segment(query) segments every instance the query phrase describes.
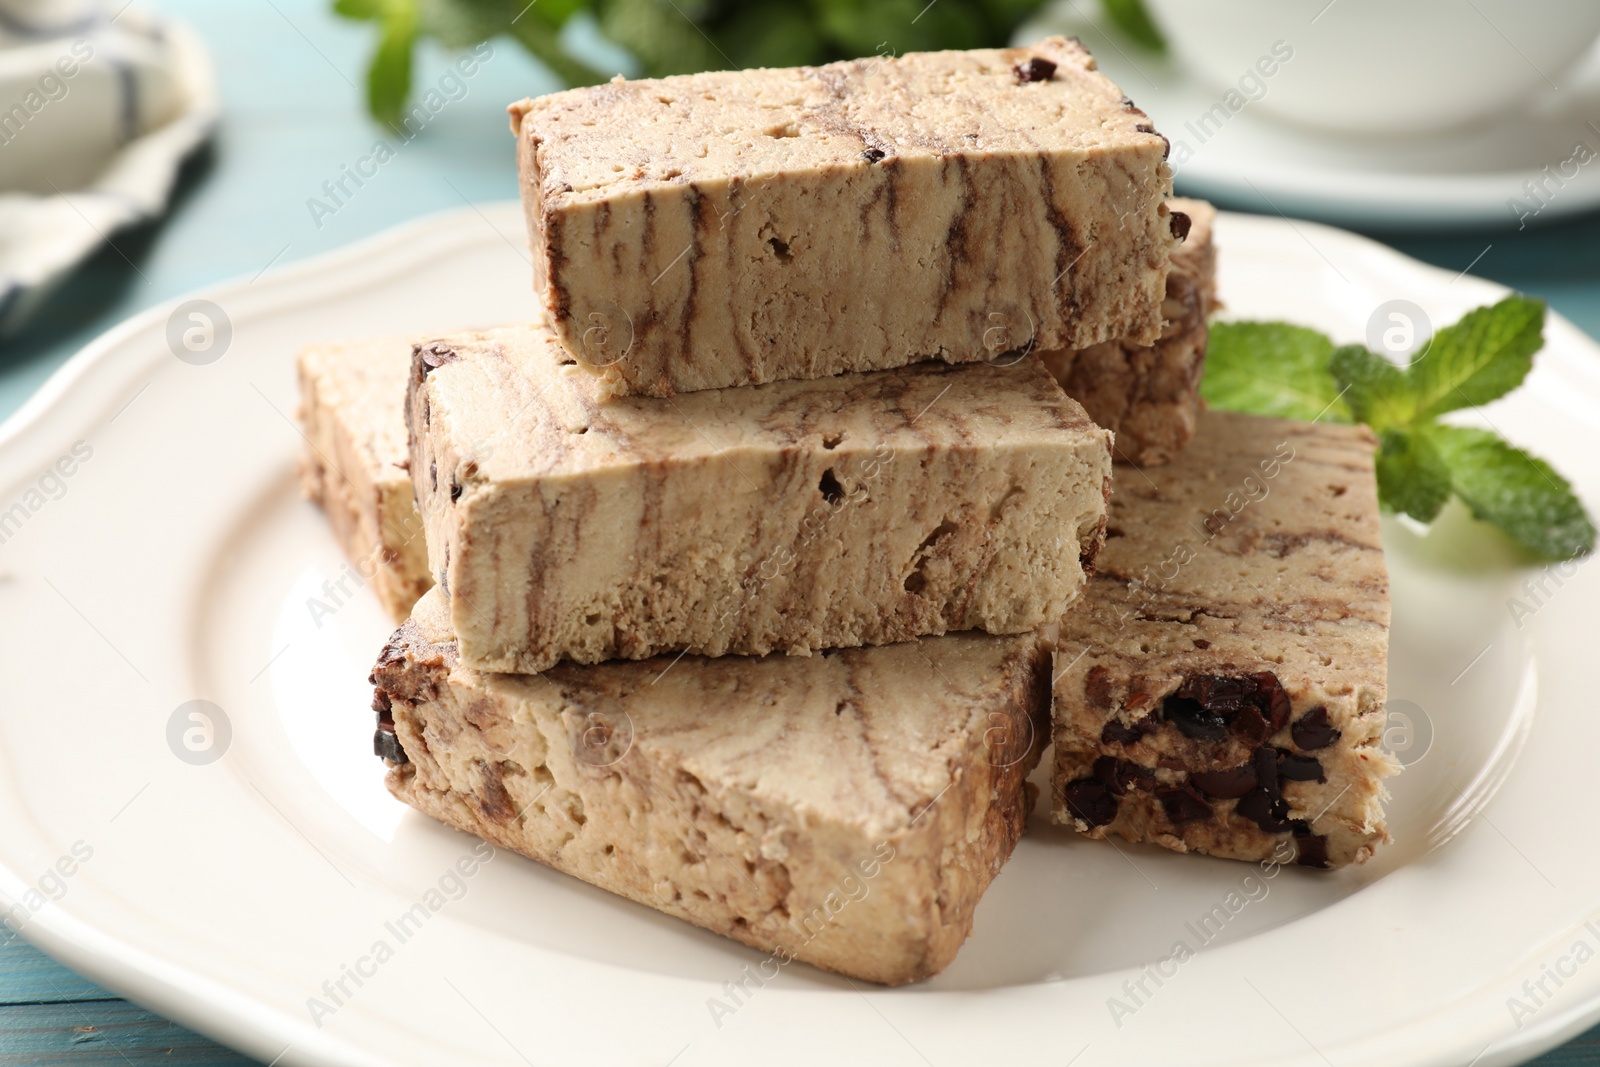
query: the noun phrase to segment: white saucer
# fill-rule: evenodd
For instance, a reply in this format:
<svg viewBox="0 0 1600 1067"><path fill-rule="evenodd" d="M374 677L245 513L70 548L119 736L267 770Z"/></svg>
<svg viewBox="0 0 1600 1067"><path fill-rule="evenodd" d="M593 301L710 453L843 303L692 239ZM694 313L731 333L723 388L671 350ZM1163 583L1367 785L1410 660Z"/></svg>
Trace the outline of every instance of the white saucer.
<svg viewBox="0 0 1600 1067"><path fill-rule="evenodd" d="M1600 47L1560 79L1562 89L1485 125L1421 138L1365 138L1294 126L1245 104L1237 113L1220 106L1223 92L1197 81L1173 59L1153 56L1097 22L1099 5L1088 0L1062 0L1018 32L1018 43L1050 33L1076 35L1091 49L1099 64L1171 140L1178 192L1245 209L1374 228L1430 228L1531 225L1600 207ZM1585 164L1573 155L1580 142L1592 155ZM1530 192L1528 182L1542 183L1542 193Z"/></svg>
<svg viewBox="0 0 1600 1067"><path fill-rule="evenodd" d="M1039 815L978 910L974 935L944 975L889 991L792 965L727 1018L706 1006L762 955L504 852L462 883L453 867L475 844L391 800L372 752L369 669L392 626L364 590L326 616L324 583L349 573L323 516L297 495L294 352L304 342L374 333L440 331L534 315L520 207L501 203L428 218L328 256L142 313L90 345L0 430L0 618L0 914L20 906L25 936L105 986L279 1067L313 1064L507 1067L1068 1064L1507 1066L1562 1042L1600 1019L1600 959L1579 967L1521 1018L1506 1005L1600 929L1600 863L1592 821L1600 803L1592 643L1600 627L1600 569L1585 565L1546 585L1531 618L1507 612L1528 575L1490 558L1465 571L1437 541L1386 526L1395 608L1390 691L1431 724L1432 746L1395 781L1390 845L1367 867L1330 873L1291 869L1262 880L1255 866L1091 842L1053 828ZM1375 303L1403 295L1441 323L1504 293L1491 283L1438 271L1347 232L1227 214L1218 221L1222 296L1236 315L1284 317L1357 339ZM1600 347L1554 315L1528 384L1489 412L1504 434L1550 458L1592 506L1600 497ZM447 880L450 900L399 946L389 926ZM1198 952L1157 987L1147 973L1182 940ZM209 744L185 712L194 699L216 704ZM182 345L209 317L211 363Z"/></svg>

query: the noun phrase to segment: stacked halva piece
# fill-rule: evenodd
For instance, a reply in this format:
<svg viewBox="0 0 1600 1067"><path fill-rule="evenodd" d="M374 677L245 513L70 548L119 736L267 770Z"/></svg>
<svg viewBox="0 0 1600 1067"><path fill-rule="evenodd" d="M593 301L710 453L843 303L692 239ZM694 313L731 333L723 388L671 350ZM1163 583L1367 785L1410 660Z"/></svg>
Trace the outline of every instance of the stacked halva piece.
<svg viewBox="0 0 1600 1067"><path fill-rule="evenodd" d="M393 793L422 812L601 887L778 956L893 985L935 974L953 959L1034 806L1030 774L1055 732L1055 817L1085 831L1252 859L1294 842L1308 866L1361 860L1384 835L1372 702L1381 703L1387 613L1369 439L1300 427L1307 463L1279 458L1275 486L1316 497L1337 466L1342 503L1291 528L1217 540L1238 558L1196 573L1178 607L1145 620L1138 590L1166 554L1165 531L1128 538L1152 514L1176 530L1226 464L1184 462L1183 447L1240 461L1290 431L1257 420L1201 414L1196 396L1215 277L1209 205L1171 200L1165 142L1076 42L1051 38L1028 48L910 55L804 68L614 82L512 106L542 321L448 336L316 345L301 352L304 484L400 625L374 667L376 742ZM1327 570L1359 583L1367 600L1338 663L1302 656L1273 676L1273 588L1304 606ZM1230 566L1268 586L1230 640L1200 638L1207 597L1224 602ZM1154 636L1133 639L1104 622L1127 602ZM1175 794L1205 800L1207 815L1172 815ZM1352 798L1304 811L1330 789L1355 783ZM1348 546L1365 568L1352 577L1335 557ZM1148 468L1118 467L1112 505L1113 449ZM1109 535L1119 566L1095 574ZM1268 806L1227 798L1266 788ZM1259 728L1238 709L1263 706Z"/></svg>

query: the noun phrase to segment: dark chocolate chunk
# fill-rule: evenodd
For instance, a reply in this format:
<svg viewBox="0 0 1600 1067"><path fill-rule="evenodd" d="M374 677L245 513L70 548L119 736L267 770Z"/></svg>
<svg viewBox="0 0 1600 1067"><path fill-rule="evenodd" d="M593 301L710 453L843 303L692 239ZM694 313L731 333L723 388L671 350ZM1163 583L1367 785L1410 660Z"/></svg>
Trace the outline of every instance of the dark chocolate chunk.
<svg viewBox="0 0 1600 1067"><path fill-rule="evenodd" d="M1257 786L1256 770L1252 761L1234 768L1207 772L1190 773L1189 780L1202 794L1219 799L1239 799Z"/></svg>
<svg viewBox="0 0 1600 1067"><path fill-rule="evenodd" d="M1092 828L1108 824L1116 818L1118 810L1118 802L1105 783L1095 778L1083 778L1070 783L1063 789L1063 798L1070 814Z"/></svg>
<svg viewBox="0 0 1600 1067"><path fill-rule="evenodd" d="M1102 730L1101 739L1101 744L1133 744L1140 740L1143 735L1135 726L1113 719L1105 724Z"/></svg>
<svg viewBox="0 0 1600 1067"><path fill-rule="evenodd" d="M1172 227L1174 235L1182 239L1186 239L1189 229L1189 221L1188 216L1181 212L1172 212L1168 224ZM1151 123L1139 123L1135 128L1137 132L1160 137L1163 142L1163 160L1169 158L1171 145L1170 141L1166 136L1159 133ZM1183 232L1178 234L1178 218L1184 219L1182 226Z"/></svg>
<svg viewBox="0 0 1600 1067"><path fill-rule="evenodd" d="M1265 789L1258 787L1239 800L1235 810L1242 817L1253 821L1263 832L1278 833L1288 832L1291 828L1288 805L1280 798L1276 798Z"/></svg>
<svg viewBox="0 0 1600 1067"><path fill-rule="evenodd" d="M880 148L874 146L870 146L861 153L863 157L867 162L875 164L883 160L886 156L885 151Z"/></svg>
<svg viewBox="0 0 1600 1067"><path fill-rule="evenodd" d="M383 715L389 714L392 707L391 699L386 691L376 687L371 705L372 710ZM369 684L375 684L373 677L369 676Z"/></svg>
<svg viewBox="0 0 1600 1067"><path fill-rule="evenodd" d="M1180 211L1171 211L1169 219L1169 223L1172 235L1181 240L1185 240L1190 233L1192 221L1189 215ZM1147 131L1141 130L1141 132L1155 132L1151 129Z"/></svg>
<svg viewBox="0 0 1600 1067"><path fill-rule="evenodd" d="M1196 740L1206 742L1220 742L1226 737L1228 721L1224 715L1206 708L1197 700L1176 696L1168 696L1163 703L1164 715L1185 735Z"/></svg>
<svg viewBox="0 0 1600 1067"><path fill-rule="evenodd" d="M474 764L479 772L479 786L476 799L478 809L484 816L497 822L506 822L518 814L517 808L504 784L504 763L493 764L482 760L474 760Z"/></svg>
<svg viewBox="0 0 1600 1067"><path fill-rule="evenodd" d="M1319 760L1313 756L1296 755L1280 748L1277 752L1277 770L1281 778L1292 781L1315 781L1323 784L1327 781L1323 768Z"/></svg>
<svg viewBox="0 0 1600 1067"><path fill-rule="evenodd" d="M430 482L432 491L437 491L438 480L437 475L437 463L434 461L430 461Z"/></svg>
<svg viewBox="0 0 1600 1067"><path fill-rule="evenodd" d="M1229 732L1252 745L1258 745L1266 740L1270 735L1267 720L1259 708L1252 704L1243 707L1234 715L1229 723Z"/></svg>
<svg viewBox="0 0 1600 1067"><path fill-rule="evenodd" d="M453 503L458 501L463 492L463 486L458 482L452 480L450 494L450 498Z"/></svg>
<svg viewBox="0 0 1600 1067"><path fill-rule="evenodd" d="M1114 697L1111 671L1101 665L1096 665L1088 671L1085 683L1085 696L1092 707L1108 711L1113 707Z"/></svg>
<svg viewBox="0 0 1600 1067"><path fill-rule="evenodd" d="M1296 864L1303 866L1321 869L1327 869L1329 865L1327 850L1327 838L1323 835L1303 835L1297 833L1294 838L1297 848Z"/></svg>
<svg viewBox="0 0 1600 1067"><path fill-rule="evenodd" d="M1290 699L1276 675L1269 671L1261 671L1250 676L1256 684L1256 692L1253 703L1262 713L1267 720L1268 735L1275 734L1287 724L1290 713Z"/></svg>
<svg viewBox="0 0 1600 1067"><path fill-rule="evenodd" d="M1092 776L1106 785L1113 795L1120 797L1127 792L1118 774L1118 764L1125 762L1113 756L1103 756L1097 758L1092 765Z"/></svg>
<svg viewBox="0 0 1600 1067"><path fill-rule="evenodd" d="M1234 712L1256 695L1257 687L1254 676L1236 677L1204 674L1186 676L1176 691L1176 696L1197 702L1206 710L1216 712Z"/></svg>
<svg viewBox="0 0 1600 1067"><path fill-rule="evenodd" d="M1020 83L1044 82L1052 80L1057 69L1057 65L1049 60L1035 56L1022 63L1017 64L1012 70Z"/></svg>
<svg viewBox="0 0 1600 1067"><path fill-rule="evenodd" d="M1131 723L1125 723L1115 719L1108 721L1102 729L1101 744L1134 744L1156 729L1157 723L1155 715L1147 715Z"/></svg>
<svg viewBox="0 0 1600 1067"><path fill-rule="evenodd" d="M1189 785L1185 787L1160 791L1156 795L1171 822L1177 824L1209 818L1213 813L1208 801Z"/></svg>
<svg viewBox="0 0 1600 1067"><path fill-rule="evenodd" d="M1291 726L1291 735L1296 747L1304 751L1312 751L1329 746L1340 738L1341 732L1331 724L1325 707L1319 705L1311 709Z"/></svg>
<svg viewBox="0 0 1600 1067"><path fill-rule="evenodd" d="M1153 770L1113 756L1101 756L1093 764L1094 777L1106 784L1112 794L1119 797L1134 789L1147 790L1154 787L1155 775Z"/></svg>
<svg viewBox="0 0 1600 1067"><path fill-rule="evenodd" d="M1266 746L1260 746L1252 754L1252 763L1254 767L1259 787L1266 791L1273 800L1281 799L1276 749Z"/></svg>
<svg viewBox="0 0 1600 1067"><path fill-rule="evenodd" d="M395 732L379 728L374 735L374 751L376 755L391 763L402 764L410 762Z"/></svg>
<svg viewBox="0 0 1600 1067"><path fill-rule="evenodd" d="M425 378L430 371L459 358L459 354L452 348L438 341L414 345L413 351L415 356L420 357L421 364L420 377Z"/></svg>

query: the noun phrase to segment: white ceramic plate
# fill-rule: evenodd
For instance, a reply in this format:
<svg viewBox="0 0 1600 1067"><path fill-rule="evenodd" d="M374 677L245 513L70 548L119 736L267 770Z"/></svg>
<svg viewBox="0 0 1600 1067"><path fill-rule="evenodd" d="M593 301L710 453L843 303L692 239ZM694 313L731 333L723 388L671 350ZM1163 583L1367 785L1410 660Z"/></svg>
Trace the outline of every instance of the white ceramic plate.
<svg viewBox="0 0 1600 1067"><path fill-rule="evenodd" d="M1031 41L1048 32L1079 35L1102 67L1170 139L1179 191L1267 213L1316 218L1357 226L1408 228L1477 225L1502 227L1541 223L1600 206L1600 125L1600 47L1575 69L1561 74L1561 89L1522 108L1471 127L1428 136L1353 136L1300 126L1270 117L1246 102L1237 112L1221 108L1223 91L1201 82L1173 60L1148 54L1100 25L1098 4L1090 0L1061 0L1020 30L1017 41ZM1536 195L1525 186L1532 180L1543 189Z"/></svg>
<svg viewBox="0 0 1600 1067"><path fill-rule="evenodd" d="M1250 866L1083 841L1036 822L978 912L974 936L945 975L909 989L881 991L794 965L717 1024L706 1004L760 955L505 853L481 869L403 946L386 926L427 896L474 843L392 802L370 751L367 669L391 628L364 590L317 623L306 605L345 569L321 515L297 497L292 352L308 339L446 329L533 315L518 208L510 203L433 217L328 257L203 294L232 324L227 350L204 366L174 357L168 319L193 327L192 307L155 309L126 323L79 354L0 434L0 504L13 519L0 553L6 641L0 681L0 900L41 946L110 987L215 1037L279 1064L982 1064L1505 1064L1574 1035L1600 1015L1600 962L1573 963L1573 943L1600 944L1600 857L1594 849L1600 722L1588 673L1600 607L1593 567L1559 576L1519 628L1506 604L1525 580L1466 522L1426 539L1388 528L1395 597L1392 690L1431 722L1432 748L1397 781L1392 809L1396 843L1366 868L1327 875L1293 868L1264 881ZM1233 315L1287 317L1356 339L1379 302L1410 298L1441 323L1500 294L1490 283L1440 273L1354 236L1308 224L1227 215L1219 224L1224 294ZM1551 320L1548 347L1526 387L1488 413L1505 434L1551 457L1591 501L1600 500L1600 351L1563 320ZM182 759L183 704L199 698L221 708L209 765ZM1143 969L1187 943L1219 904L1218 936L1156 984ZM342 978L350 997L315 1022L308 1001ZM1560 973L1537 1006L1522 984ZM77 446L70 477L43 476ZM362 961L381 940L396 951L380 964Z"/></svg>

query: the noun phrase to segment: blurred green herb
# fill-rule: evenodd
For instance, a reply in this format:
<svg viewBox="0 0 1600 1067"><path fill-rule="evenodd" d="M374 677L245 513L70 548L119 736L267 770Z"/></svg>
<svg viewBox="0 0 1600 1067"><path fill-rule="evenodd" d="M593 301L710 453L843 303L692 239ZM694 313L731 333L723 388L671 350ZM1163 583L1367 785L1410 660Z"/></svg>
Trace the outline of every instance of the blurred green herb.
<svg viewBox="0 0 1600 1067"><path fill-rule="evenodd" d="M380 36L368 70L368 108L376 119L398 128L410 95L413 49L422 40L434 40L449 49L467 48L491 38L510 36L569 85L595 84L608 76L569 52L560 31L579 12L592 17L603 36L632 54L644 75L654 77L716 69L813 64L863 56L1005 45L1046 0L531 0L334 0L334 11L345 18L375 22ZM1162 48L1161 38L1139 0L1102 0L1108 17L1130 37L1149 47Z"/></svg>
<svg viewBox="0 0 1600 1067"><path fill-rule="evenodd" d="M1336 346L1317 331L1276 322L1220 322L1212 325L1202 396L1215 407L1286 418L1366 423L1379 437L1376 468L1380 500L1387 508L1430 523L1453 494L1479 519L1496 526L1523 547L1545 559L1562 560L1591 553L1597 530L1570 486L1551 466L1488 431L1439 423L1438 415L1495 401L1521 384L1531 369L1534 354L1543 346L1544 303L1514 294L1493 305L1474 309L1453 325L1442 328L1402 367L1360 345Z"/></svg>
<svg viewBox="0 0 1600 1067"><path fill-rule="evenodd" d="M1166 42L1144 5L1143 0L1102 0L1102 7L1110 21L1136 43L1153 52L1162 53L1166 51Z"/></svg>

